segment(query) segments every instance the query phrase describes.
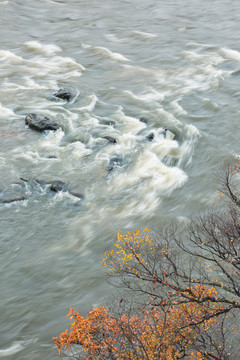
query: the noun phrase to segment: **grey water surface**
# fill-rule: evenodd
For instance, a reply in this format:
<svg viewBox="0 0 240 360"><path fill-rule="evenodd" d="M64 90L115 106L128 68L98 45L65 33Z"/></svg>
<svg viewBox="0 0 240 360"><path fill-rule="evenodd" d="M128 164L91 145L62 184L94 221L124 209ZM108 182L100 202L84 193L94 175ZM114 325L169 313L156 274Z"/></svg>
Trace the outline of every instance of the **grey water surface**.
<svg viewBox="0 0 240 360"><path fill-rule="evenodd" d="M66 316L69 305L84 314L94 306L103 304L112 290L106 284L100 263L105 251L111 248L118 230L127 231L142 227L157 229L169 221L183 221L205 209L222 206L215 187L214 171L226 161L236 158L240 153L239 143L240 55L240 0L165 0L161 1L151 0L67 0L0 0L0 359L14 360L57 359L58 355L51 340L70 325ZM37 112L62 126L56 131L36 132L25 125L25 115ZM70 101L55 98L53 94L63 87L73 93ZM55 192L50 189L52 181L62 181L67 184L63 191ZM170 129L177 137L165 136L165 129ZM108 136L117 141L109 141ZM83 198L73 195L82 194Z"/></svg>

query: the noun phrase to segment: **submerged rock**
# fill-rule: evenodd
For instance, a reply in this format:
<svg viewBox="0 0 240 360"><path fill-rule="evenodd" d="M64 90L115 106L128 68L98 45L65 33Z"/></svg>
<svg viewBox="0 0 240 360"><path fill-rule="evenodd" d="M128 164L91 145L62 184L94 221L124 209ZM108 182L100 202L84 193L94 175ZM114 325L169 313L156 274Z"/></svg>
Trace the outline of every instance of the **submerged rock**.
<svg viewBox="0 0 240 360"><path fill-rule="evenodd" d="M138 120L146 124L149 122L148 119L147 119L143 117L142 117Z"/></svg>
<svg viewBox="0 0 240 360"><path fill-rule="evenodd" d="M43 115L30 113L25 118L25 124L29 126L29 128L30 128L37 131L42 132L46 130L54 130L54 131L60 128L60 126L56 123L52 121L48 118L44 116Z"/></svg>
<svg viewBox="0 0 240 360"><path fill-rule="evenodd" d="M103 138L109 141L109 142L114 144L117 143L117 140L114 138L110 136L104 136Z"/></svg>
<svg viewBox="0 0 240 360"><path fill-rule="evenodd" d="M80 193L74 192L69 192L70 194L80 199L83 199L84 197L84 195Z"/></svg>
<svg viewBox="0 0 240 360"><path fill-rule="evenodd" d="M113 167L119 166L123 166L123 161L122 157L115 155L117 156L113 156L110 160L108 167L106 169L107 171L111 171L115 168Z"/></svg>
<svg viewBox="0 0 240 360"><path fill-rule="evenodd" d="M113 126L117 123L116 122L112 120L102 120L101 119L100 124L104 125Z"/></svg>
<svg viewBox="0 0 240 360"><path fill-rule="evenodd" d="M60 99L69 101L72 96L71 92L65 89L60 89L55 93L52 95Z"/></svg>
<svg viewBox="0 0 240 360"><path fill-rule="evenodd" d="M14 202L26 200L26 197L24 196L18 196L18 197L11 199L7 200L3 200L2 203L6 204Z"/></svg>
<svg viewBox="0 0 240 360"><path fill-rule="evenodd" d="M51 184L50 189L51 190L55 192L66 191L67 191L67 187L66 183L65 183L61 181L55 181Z"/></svg>

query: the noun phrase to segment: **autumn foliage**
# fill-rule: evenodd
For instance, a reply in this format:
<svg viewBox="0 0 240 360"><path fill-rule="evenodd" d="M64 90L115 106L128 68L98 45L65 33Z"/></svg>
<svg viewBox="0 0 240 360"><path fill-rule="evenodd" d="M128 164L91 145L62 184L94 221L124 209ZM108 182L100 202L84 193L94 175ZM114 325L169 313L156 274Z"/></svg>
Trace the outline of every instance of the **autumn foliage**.
<svg viewBox="0 0 240 360"><path fill-rule="evenodd" d="M106 253L102 262L105 268L108 281L125 290L111 305L93 308L86 316L82 316L70 307L68 316L73 320L70 328L53 340L63 357L90 360L96 359L135 360L141 359L152 360L158 359L167 360L187 359L192 360L233 360L240 359L240 351L238 329L240 302L240 233L239 208L240 200L237 183L238 167L227 164L222 171L220 179L220 191L230 199L230 205L222 212L205 214L191 221L188 226L172 225L154 235L154 240L148 229L136 230L123 235L120 231L112 250Z"/></svg>

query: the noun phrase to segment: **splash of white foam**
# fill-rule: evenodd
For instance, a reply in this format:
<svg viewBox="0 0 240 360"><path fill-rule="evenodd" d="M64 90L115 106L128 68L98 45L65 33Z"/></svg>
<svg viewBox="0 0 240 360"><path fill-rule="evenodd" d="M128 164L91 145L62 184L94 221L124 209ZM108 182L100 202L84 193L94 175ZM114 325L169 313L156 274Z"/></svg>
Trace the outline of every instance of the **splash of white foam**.
<svg viewBox="0 0 240 360"><path fill-rule="evenodd" d="M15 64L23 61L23 58L20 56L16 55L12 52L7 50L0 50L0 61L6 61L9 65L9 63L11 64Z"/></svg>
<svg viewBox="0 0 240 360"><path fill-rule="evenodd" d="M43 53L41 54L48 55L52 55L57 53L62 52L62 50L59 46L52 44L44 45L37 41L28 41L30 42L26 42L25 44L27 48L36 52Z"/></svg>
<svg viewBox="0 0 240 360"><path fill-rule="evenodd" d="M183 53L187 59L188 58L190 60L198 63L211 64L217 65L223 62L225 62L224 61L223 57L218 54L213 52L209 53L199 53L192 51L184 51Z"/></svg>
<svg viewBox="0 0 240 360"><path fill-rule="evenodd" d="M150 38L154 38L158 36L157 34L150 33L137 30L133 32L135 33L133 34L135 34L147 39Z"/></svg>
<svg viewBox="0 0 240 360"><path fill-rule="evenodd" d="M162 101L164 98L166 96L162 93L157 92L155 89L151 88L150 88L146 90L145 93L138 94L134 94L134 93L128 90L125 90L124 93L128 95L135 100L146 102Z"/></svg>
<svg viewBox="0 0 240 360"><path fill-rule="evenodd" d="M10 119L14 117L15 117L15 116L14 112L10 109L6 108L1 105L1 102L0 104L0 118L3 119Z"/></svg>
<svg viewBox="0 0 240 360"><path fill-rule="evenodd" d="M171 191L176 188L182 185L187 179L187 175L180 169L176 167L168 167L162 163L158 155L146 149L143 153L140 154L136 162L134 167L131 171L131 174L127 173L121 175L123 176L113 179L119 184L114 184L114 188L118 189L122 187L125 188L131 187L142 182L144 183L144 187L146 186L149 192L153 191L156 193L160 193L167 190Z"/></svg>
<svg viewBox="0 0 240 360"><path fill-rule="evenodd" d="M238 61L240 61L240 53L239 51L226 48L223 48L221 49L225 57L226 56L228 58Z"/></svg>
<svg viewBox="0 0 240 360"><path fill-rule="evenodd" d="M119 111L116 113L114 119L115 117L117 121L124 124L124 129L125 133L128 132L129 132L134 135L135 134L136 134L141 130L145 128L146 126L147 125L140 121L139 120L139 119L125 115L125 114L120 108Z"/></svg>
<svg viewBox="0 0 240 360"><path fill-rule="evenodd" d="M118 39L115 34L106 34L104 35L107 40L115 43L123 43L124 41L124 39Z"/></svg>
<svg viewBox="0 0 240 360"><path fill-rule="evenodd" d="M92 94L92 95L88 97L89 103L86 105L82 107L77 108L73 109L76 111L83 112L89 112L93 111L93 110L95 107L98 100L98 97L94 94Z"/></svg>
<svg viewBox="0 0 240 360"><path fill-rule="evenodd" d="M130 61L129 59L122 55L123 54L113 52L108 49L104 47L94 47L93 50L98 53L102 55L117 61L121 61L125 62L126 61Z"/></svg>
<svg viewBox="0 0 240 360"><path fill-rule="evenodd" d="M31 67L29 70L29 72L38 77L42 78L48 75L62 75L62 77L64 73L64 79L77 76L81 76L81 73L86 69L82 65L78 63L73 59L69 57L53 56L55 57L44 59L37 57L33 59L28 61L28 63ZM36 70L38 72L36 75Z"/></svg>
<svg viewBox="0 0 240 360"><path fill-rule="evenodd" d="M181 125L181 122L176 118L175 118L173 114L167 111L162 108L158 108L155 112L158 116L159 114L160 121L162 116L164 118L171 124L178 125Z"/></svg>
<svg viewBox="0 0 240 360"><path fill-rule="evenodd" d="M186 115L187 113L188 112L184 110L180 104L179 106L179 102L181 99L179 98L175 100L170 103L172 107L177 113L177 114L182 115Z"/></svg>

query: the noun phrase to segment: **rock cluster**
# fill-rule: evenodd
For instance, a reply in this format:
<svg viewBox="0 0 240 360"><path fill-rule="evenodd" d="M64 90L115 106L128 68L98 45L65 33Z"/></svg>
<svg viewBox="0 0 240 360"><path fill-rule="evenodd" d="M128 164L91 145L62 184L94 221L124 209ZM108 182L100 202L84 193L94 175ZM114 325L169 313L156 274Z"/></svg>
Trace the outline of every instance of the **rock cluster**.
<svg viewBox="0 0 240 360"><path fill-rule="evenodd" d="M62 126L57 123L51 120L47 117L43 115L35 113L28 113L25 118L25 123L29 128L39 132L43 132L47 130L54 131L58 130ZM43 180L34 180L33 182L37 183L42 186L49 186L50 191L57 193L58 192L68 192L74 196L82 199L83 195L81 193L73 192L69 192L67 184L62 181L58 180L54 181L50 183ZM123 157L120 155L115 155L110 158L109 164L106 169L107 172L112 172L115 168L122 167L125 163ZM55 100L59 99L69 101L73 96L71 92L63 88L61 88L53 94L51 100ZM177 132L171 129L165 128L162 133L165 139L172 140L178 140ZM2 203L11 203L17 201L25 200L27 198L24 196L20 196L7 200L3 200ZM118 143L117 139L111 136L107 135L101 137L104 139L110 144L116 144ZM108 126L115 126L116 122L112 120L104 119L100 120L100 124ZM150 132L145 138L146 141L150 142L154 141L156 135L154 132ZM149 125L149 119L142 117L139 120L144 123ZM21 178L21 180L28 182L28 180ZM50 155L49 158L53 158Z"/></svg>

